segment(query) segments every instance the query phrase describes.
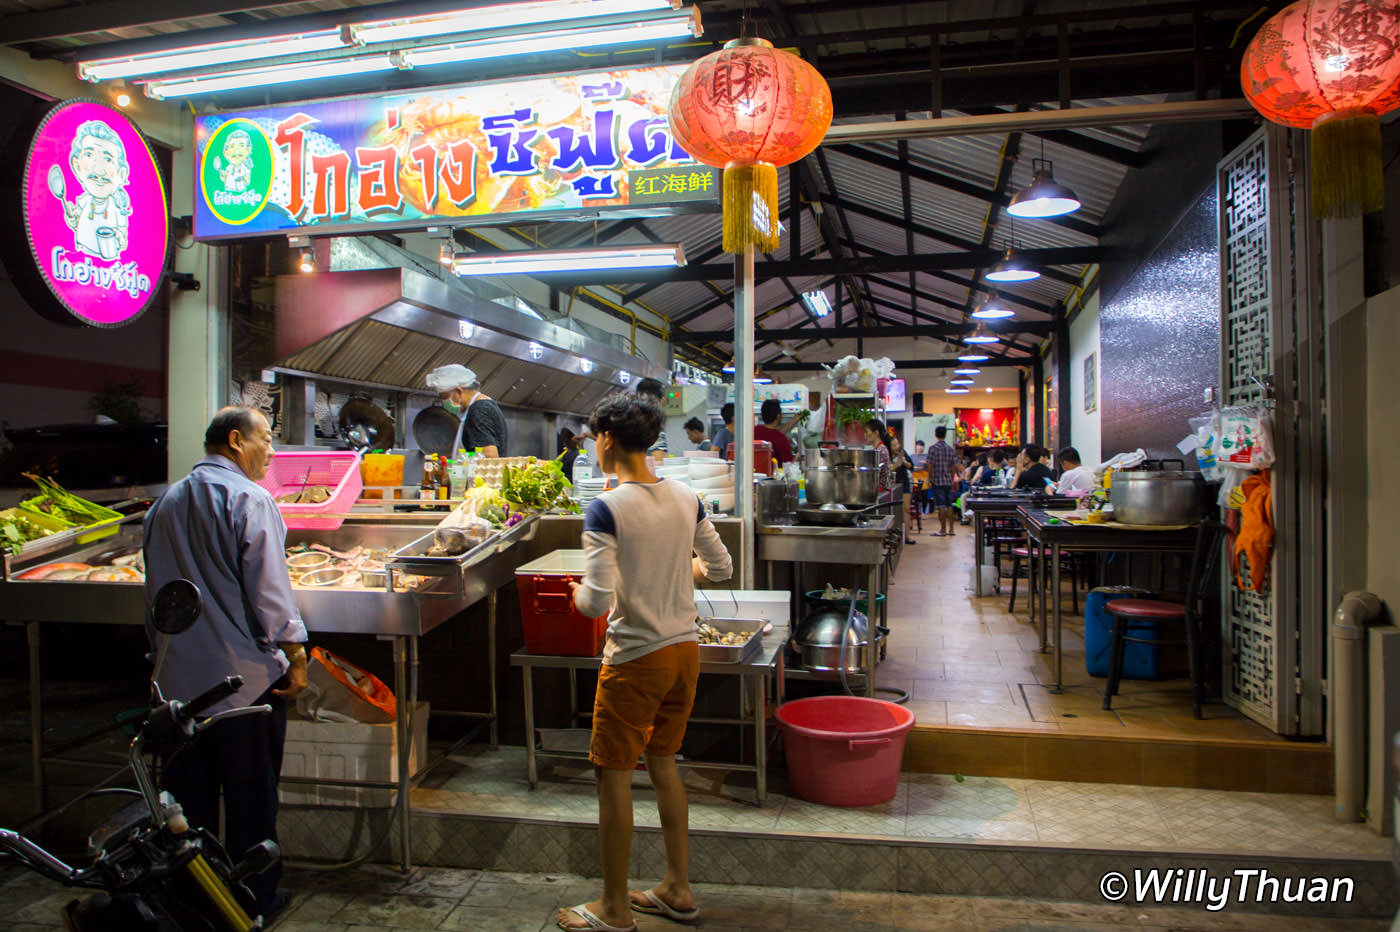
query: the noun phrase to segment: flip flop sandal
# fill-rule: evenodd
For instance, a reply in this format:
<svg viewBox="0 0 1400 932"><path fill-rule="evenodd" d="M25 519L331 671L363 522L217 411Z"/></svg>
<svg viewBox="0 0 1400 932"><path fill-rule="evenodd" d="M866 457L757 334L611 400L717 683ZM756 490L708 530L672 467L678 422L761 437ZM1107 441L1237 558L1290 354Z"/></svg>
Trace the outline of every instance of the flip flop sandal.
<svg viewBox="0 0 1400 932"><path fill-rule="evenodd" d="M565 932L636 932L637 927L635 923L625 926L614 926L607 923L588 909L586 904L580 904L565 910L583 920L587 924L580 926L566 925L562 919L556 918L556 925Z"/></svg>
<svg viewBox="0 0 1400 932"><path fill-rule="evenodd" d="M687 910L679 910L667 903L653 890L646 890L641 893L647 900L648 904L639 904L635 900L631 902L631 906L634 911L654 915L660 915L677 922L688 922L693 921L699 917L700 911L698 907Z"/></svg>

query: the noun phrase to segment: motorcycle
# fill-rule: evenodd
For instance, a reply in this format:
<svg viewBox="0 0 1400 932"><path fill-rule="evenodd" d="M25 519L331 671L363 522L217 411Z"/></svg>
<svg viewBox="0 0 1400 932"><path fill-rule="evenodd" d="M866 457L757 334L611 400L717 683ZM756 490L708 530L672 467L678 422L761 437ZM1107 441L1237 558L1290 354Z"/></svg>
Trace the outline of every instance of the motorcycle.
<svg viewBox="0 0 1400 932"><path fill-rule="evenodd" d="M189 702L164 698L157 681L165 652L161 647L153 671L151 707L129 748L128 762L138 788L106 788L83 795L122 793L141 797L112 816L88 838L92 864L74 868L18 832L0 828L0 862L14 861L61 885L98 891L81 900L76 898L64 906L63 919L68 932L255 932L265 927L254 897L243 881L273 866L281 858L277 843L267 839L243 854L235 865L216 837L205 829L189 825L178 802L168 793L159 791L154 769L194 743L202 732L218 722L244 715L272 713L269 705L235 708L201 719L201 713L240 690L243 678L232 675ZM203 608L199 589L187 580L174 580L161 588L154 599L151 623L162 634L175 636L192 626Z"/></svg>

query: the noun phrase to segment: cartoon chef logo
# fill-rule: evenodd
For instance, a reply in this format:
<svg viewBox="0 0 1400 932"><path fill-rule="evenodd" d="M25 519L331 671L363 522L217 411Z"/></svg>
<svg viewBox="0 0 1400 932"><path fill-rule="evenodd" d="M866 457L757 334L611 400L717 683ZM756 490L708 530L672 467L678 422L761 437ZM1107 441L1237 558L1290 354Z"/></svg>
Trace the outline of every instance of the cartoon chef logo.
<svg viewBox="0 0 1400 932"><path fill-rule="evenodd" d="M273 148L266 134L256 121L236 117L221 124L204 143L200 169L200 184L205 205L216 218L230 225L242 225L256 217L266 204L271 191L274 166Z"/></svg>
<svg viewBox="0 0 1400 932"><path fill-rule="evenodd" d="M50 189L62 204L65 222L74 233L74 247L81 252L106 260L114 259L124 251L128 244L131 201L125 190L131 172L122 140L112 128L100 121L90 120L79 125L72 141L69 166L83 191L73 201L68 201L64 173L57 163L49 167L48 178Z"/></svg>

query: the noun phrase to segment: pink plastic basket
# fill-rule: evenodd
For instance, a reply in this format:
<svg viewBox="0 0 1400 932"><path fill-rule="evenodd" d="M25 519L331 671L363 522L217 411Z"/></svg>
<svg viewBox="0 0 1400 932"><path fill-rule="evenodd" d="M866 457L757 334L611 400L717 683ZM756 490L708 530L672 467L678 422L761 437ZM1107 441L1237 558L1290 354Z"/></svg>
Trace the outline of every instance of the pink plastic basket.
<svg viewBox="0 0 1400 932"><path fill-rule="evenodd" d="M339 528L344 520L344 516L359 497L363 487L359 466L360 454L346 451L289 452L276 452L265 477L257 483L265 488L275 497L299 491L306 486L325 486L333 490L329 500L316 504L277 503L288 529L330 530Z"/></svg>

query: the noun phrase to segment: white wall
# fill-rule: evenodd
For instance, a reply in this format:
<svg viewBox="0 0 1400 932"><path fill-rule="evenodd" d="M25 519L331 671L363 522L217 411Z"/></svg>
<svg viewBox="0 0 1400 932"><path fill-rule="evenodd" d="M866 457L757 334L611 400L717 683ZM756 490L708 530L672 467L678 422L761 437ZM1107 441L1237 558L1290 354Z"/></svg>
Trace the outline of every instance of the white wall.
<svg viewBox="0 0 1400 932"><path fill-rule="evenodd" d="M1071 441L1086 465L1096 465L1103 460L1101 445L1101 397L1095 397L1095 410L1091 413L1085 413L1084 381L1085 377L1084 366L1087 358L1094 353L1096 364L1096 396L1100 391L1102 384L1102 354L1100 350L1100 319L1099 294L1097 290L1086 302L1070 328Z"/></svg>

